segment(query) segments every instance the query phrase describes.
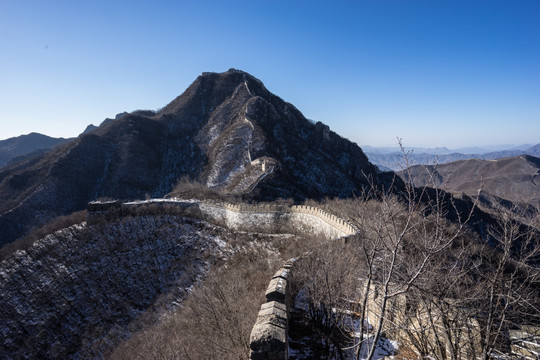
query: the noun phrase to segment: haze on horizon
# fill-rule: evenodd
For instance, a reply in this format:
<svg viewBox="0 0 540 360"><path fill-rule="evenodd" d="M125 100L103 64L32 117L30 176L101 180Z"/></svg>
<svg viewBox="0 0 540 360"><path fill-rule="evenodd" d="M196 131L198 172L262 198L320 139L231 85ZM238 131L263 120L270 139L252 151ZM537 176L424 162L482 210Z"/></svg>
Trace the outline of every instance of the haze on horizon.
<svg viewBox="0 0 540 360"><path fill-rule="evenodd" d="M96 124L123 111L161 108L180 94L204 71L225 71L231 67L246 71L263 81L269 90L296 106L308 118L327 124L337 133L361 145L397 146L397 136L408 146L459 148L503 144L540 143L540 3L536 1L458 1L446 2L390 0L386 1L292 2L215 1L201 2L168 1L20 2L2 1L0 22L0 139L36 132L58 137L77 136L90 123Z"/></svg>

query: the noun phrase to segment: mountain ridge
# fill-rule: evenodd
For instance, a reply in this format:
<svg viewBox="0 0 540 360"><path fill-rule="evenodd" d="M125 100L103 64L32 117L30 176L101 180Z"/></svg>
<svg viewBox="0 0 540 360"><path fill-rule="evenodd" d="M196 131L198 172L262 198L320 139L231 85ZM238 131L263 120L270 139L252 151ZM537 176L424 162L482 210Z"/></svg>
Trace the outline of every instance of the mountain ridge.
<svg viewBox="0 0 540 360"><path fill-rule="evenodd" d="M71 141L73 138L56 138L34 132L31 133L9 138L4 140L0 140L0 168L29 157L30 156L38 155L53 148L58 145Z"/></svg>
<svg viewBox="0 0 540 360"><path fill-rule="evenodd" d="M532 216L540 212L540 158L529 155L520 155L494 160L469 159L435 165L416 165L397 173L406 181L410 178L415 186L436 186L444 190L456 193L464 193L474 198L478 198L485 204L492 208L504 206L511 211L513 207Z"/></svg>
<svg viewBox="0 0 540 360"><path fill-rule="evenodd" d="M519 149L513 148L509 149L477 153L465 153L449 150L445 148L429 149L415 148L411 151L406 151L407 162L411 165L428 165L441 164L461 160L473 159L492 160L523 155L531 155L536 157L540 157L540 144L523 149ZM406 163L404 155L402 151L398 151L384 150L388 148L379 149L370 147L365 152L371 162L376 165L382 170L391 171L398 171L402 170L406 167ZM449 151L437 151L441 149Z"/></svg>
<svg viewBox="0 0 540 360"><path fill-rule="evenodd" d="M293 106L267 90L261 81L243 71L232 69L223 73L203 73L180 95L159 111L136 111L104 123L96 129L82 134L76 139L34 159L30 162L6 167L0 171L0 241L5 244L23 235L32 227L40 226L55 217L85 208L88 202L100 197L127 199L138 199L146 197L161 197L170 192L179 178L186 176L208 186L251 199L272 200L278 198L292 198L299 200L307 198L344 197L360 194L371 185L379 185L385 181L358 146L334 133L324 124L310 122Z"/></svg>

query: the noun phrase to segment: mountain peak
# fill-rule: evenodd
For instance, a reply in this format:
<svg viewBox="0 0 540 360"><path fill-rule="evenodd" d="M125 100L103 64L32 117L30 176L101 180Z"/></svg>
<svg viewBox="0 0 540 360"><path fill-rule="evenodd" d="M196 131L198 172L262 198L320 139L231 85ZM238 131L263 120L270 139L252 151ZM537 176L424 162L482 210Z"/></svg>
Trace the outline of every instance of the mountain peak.
<svg viewBox="0 0 540 360"><path fill-rule="evenodd" d="M249 73L239 69L231 68L226 71L221 73L217 72L203 72L199 77L217 77L233 79L244 81L253 81L258 83L264 86L261 80L257 78Z"/></svg>
<svg viewBox="0 0 540 360"><path fill-rule="evenodd" d="M271 94L265 87L261 81L248 73L237 69L229 69L228 71L220 73L212 72L204 72L179 96L161 110L158 115L168 115L175 114L182 108L184 108L192 102L196 102L196 107L205 107L209 109L214 109L226 99L236 95L240 95L246 98L257 96L267 97Z"/></svg>
<svg viewBox="0 0 540 360"><path fill-rule="evenodd" d="M32 226L40 226L49 219L84 208L88 202L99 197L134 199L146 196L161 197L169 193L180 178L187 177L211 188L256 200L272 200L278 198L292 198L302 200L307 198L346 197L361 193L372 183L377 185L384 181L359 147L330 130L328 126L307 120L298 109L268 91L260 80L241 70L231 69L222 73L203 73L179 96L158 112L138 111L122 115L93 131L82 135L75 141L38 161L3 173L0 187L0 238L8 242L21 235Z"/></svg>

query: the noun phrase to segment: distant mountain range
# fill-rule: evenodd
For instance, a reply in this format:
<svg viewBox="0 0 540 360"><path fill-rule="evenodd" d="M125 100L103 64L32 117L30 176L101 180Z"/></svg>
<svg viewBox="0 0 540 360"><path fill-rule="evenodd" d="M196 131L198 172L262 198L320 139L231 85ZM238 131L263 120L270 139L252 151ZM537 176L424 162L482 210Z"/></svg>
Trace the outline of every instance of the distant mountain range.
<svg viewBox="0 0 540 360"><path fill-rule="evenodd" d="M491 160L523 155L531 155L536 157L540 157L540 144L532 146L528 145L515 147L515 146L505 149L491 150L494 148L466 148L459 151L453 151L446 148L437 148L433 149L421 148L416 148L406 149L407 159L405 159L404 155L399 148L381 148L365 146L363 148L370 161L384 171L400 171L407 167L407 161L409 166L418 165L427 165L442 164L459 160L476 159ZM468 152L475 149L477 153Z"/></svg>
<svg viewBox="0 0 540 360"><path fill-rule="evenodd" d="M52 137L38 133L32 132L32 133L10 138L4 140L0 140L0 168L4 166L14 164L17 162L37 156L46 152L61 144L74 140L76 138L58 138ZM115 119L107 118L100 125L104 125L112 121L120 118L128 114L127 111L116 115ZM90 132L98 128L98 126L91 124L86 127L82 134Z"/></svg>
<svg viewBox="0 0 540 360"><path fill-rule="evenodd" d="M493 208L503 207L507 210L516 210L527 216L533 216L540 212L540 158L527 155L490 160L471 159L436 165L422 165L412 166L409 170L397 172L405 180L411 179L415 186L436 186L444 190L456 193L463 193L473 198L477 198L484 207Z"/></svg>
<svg viewBox="0 0 540 360"><path fill-rule="evenodd" d="M507 150L526 150L533 146L532 144L524 144L520 145L500 145L478 146L455 148L450 149L446 147L437 147L433 148L419 147L405 147L406 152L422 153L436 155L446 155L455 153L470 154L482 154ZM378 147L367 145L362 145L362 149L367 153L371 153L384 154L401 152L401 148L399 146L385 147Z"/></svg>
<svg viewBox="0 0 540 360"><path fill-rule="evenodd" d="M23 158L29 156L37 155L50 149L60 144L68 142L73 139L55 138L37 133L32 133L3 140L0 140L0 168L7 164L19 161Z"/></svg>

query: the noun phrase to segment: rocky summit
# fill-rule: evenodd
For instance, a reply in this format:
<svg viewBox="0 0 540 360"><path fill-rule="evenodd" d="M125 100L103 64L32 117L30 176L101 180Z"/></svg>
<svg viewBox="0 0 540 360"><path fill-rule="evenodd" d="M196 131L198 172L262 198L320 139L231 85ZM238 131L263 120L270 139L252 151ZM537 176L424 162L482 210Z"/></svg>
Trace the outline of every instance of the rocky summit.
<svg viewBox="0 0 540 360"><path fill-rule="evenodd" d="M159 111L134 111L105 122L99 128L83 133L77 138L48 152L0 169L0 245L10 242L24 235L33 227L41 226L56 217L84 209L89 201L102 197L133 199L149 196L160 197L169 193L179 178L186 177L216 189L258 200L272 200L278 198L293 198L299 201L306 198L343 197L361 194L367 186L382 183L381 176L356 144L335 134L325 124L308 121L298 109L267 90L261 81L245 72L233 69L223 73L203 73L178 97Z"/></svg>

